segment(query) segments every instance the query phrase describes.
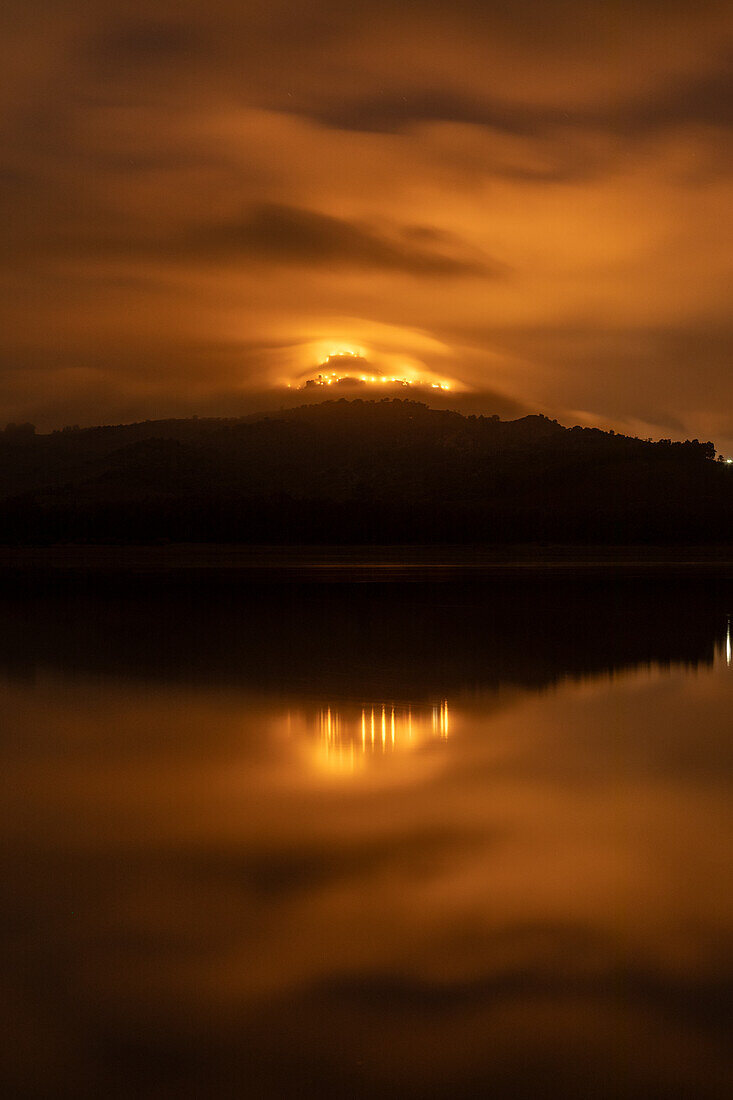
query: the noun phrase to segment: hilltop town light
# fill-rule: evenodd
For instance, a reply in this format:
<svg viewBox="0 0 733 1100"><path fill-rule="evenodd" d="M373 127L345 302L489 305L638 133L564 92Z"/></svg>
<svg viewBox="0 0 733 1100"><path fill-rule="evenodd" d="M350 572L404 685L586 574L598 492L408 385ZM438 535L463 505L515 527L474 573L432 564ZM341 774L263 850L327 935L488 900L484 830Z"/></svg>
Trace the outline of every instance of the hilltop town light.
<svg viewBox="0 0 733 1100"><path fill-rule="evenodd" d="M420 362L405 355L380 356L380 363L371 362L368 349L352 344L338 345L326 342L311 347L313 365L308 374L304 372L288 380L289 388L303 390L338 386L341 390L348 389L399 387L404 390L425 391L430 389L445 393L464 389L463 385L454 379L437 376Z"/></svg>
<svg viewBox="0 0 733 1100"><path fill-rule="evenodd" d="M328 386L335 384L374 385L380 386L387 385L395 385L405 387L425 387L443 391L450 391L451 383L447 381L433 382L415 378L382 375L376 376L341 374L334 372L320 373L313 378L308 379L297 388L301 389Z"/></svg>

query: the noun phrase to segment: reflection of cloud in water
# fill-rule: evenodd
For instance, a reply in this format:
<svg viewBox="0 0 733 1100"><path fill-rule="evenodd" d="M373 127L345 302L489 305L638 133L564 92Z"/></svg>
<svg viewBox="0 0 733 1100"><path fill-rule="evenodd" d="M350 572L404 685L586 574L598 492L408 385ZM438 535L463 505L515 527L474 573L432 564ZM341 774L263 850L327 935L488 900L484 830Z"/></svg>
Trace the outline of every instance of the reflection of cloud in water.
<svg viewBox="0 0 733 1100"><path fill-rule="evenodd" d="M691 600L648 623L648 605L551 601L543 615L536 603L481 602L443 592L442 607L422 607L423 596L294 598L245 618L240 607L194 608L187 625L145 672L138 649L158 645L164 632L143 633L151 611L112 603L96 610L102 625L56 622L34 643L17 623L15 675L4 678L2 767L4 817L1 990L16 1026L3 1052L5 1094L69 1097L248 1096L353 1098L556 1097L566 1100L645 1100L650 1096L726 1098L732 912L722 882L730 848L731 694L724 616ZM365 692L363 670L342 676L341 646L359 635L381 691ZM318 769L353 748L357 781L326 782ZM391 694L393 682L417 684L421 696ZM5 668L15 656L5 639Z"/></svg>

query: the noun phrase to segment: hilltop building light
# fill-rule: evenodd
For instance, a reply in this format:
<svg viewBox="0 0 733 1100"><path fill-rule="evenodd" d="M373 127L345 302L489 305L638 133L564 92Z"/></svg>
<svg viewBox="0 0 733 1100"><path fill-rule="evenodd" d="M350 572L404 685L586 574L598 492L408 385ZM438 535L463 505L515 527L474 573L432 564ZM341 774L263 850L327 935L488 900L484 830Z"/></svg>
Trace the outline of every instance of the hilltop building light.
<svg viewBox="0 0 733 1100"><path fill-rule="evenodd" d="M372 385L381 386L388 385L406 387L417 387L430 388L445 391L450 391L451 383L447 381L432 382L416 378L409 378L397 376L354 374L334 372L320 373L313 378L306 380L299 388L327 387L332 385L353 386Z"/></svg>
<svg viewBox="0 0 733 1100"><path fill-rule="evenodd" d="M403 389L450 391L463 388L460 383L450 379L437 377L430 371L407 359L400 361L395 356L393 362L381 369L370 362L363 350L345 348L331 351L314 366L312 376L301 375L288 382L289 387L303 390L308 389L332 387L361 389L367 387L399 387Z"/></svg>

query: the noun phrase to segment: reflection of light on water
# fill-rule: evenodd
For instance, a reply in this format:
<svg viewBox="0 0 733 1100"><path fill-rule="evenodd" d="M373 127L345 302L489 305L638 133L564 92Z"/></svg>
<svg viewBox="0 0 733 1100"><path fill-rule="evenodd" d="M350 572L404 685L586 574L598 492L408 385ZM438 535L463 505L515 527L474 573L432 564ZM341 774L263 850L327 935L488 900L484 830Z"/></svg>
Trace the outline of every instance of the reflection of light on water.
<svg viewBox="0 0 733 1100"><path fill-rule="evenodd" d="M434 735L438 735L441 739L446 740L448 736L448 705L446 700L439 707L432 707L432 726Z"/></svg>
<svg viewBox="0 0 733 1100"><path fill-rule="evenodd" d="M383 703L348 709L328 705L319 709L315 720L320 760L330 768L354 770L372 758L380 757L412 748L430 739L447 740L449 731L449 715L447 699L438 705L429 707Z"/></svg>
<svg viewBox="0 0 733 1100"><path fill-rule="evenodd" d="M716 660L721 662L725 659L725 664L728 669L733 668L733 639L731 629L731 617L727 618L726 631L724 639L717 640L715 644L715 650Z"/></svg>

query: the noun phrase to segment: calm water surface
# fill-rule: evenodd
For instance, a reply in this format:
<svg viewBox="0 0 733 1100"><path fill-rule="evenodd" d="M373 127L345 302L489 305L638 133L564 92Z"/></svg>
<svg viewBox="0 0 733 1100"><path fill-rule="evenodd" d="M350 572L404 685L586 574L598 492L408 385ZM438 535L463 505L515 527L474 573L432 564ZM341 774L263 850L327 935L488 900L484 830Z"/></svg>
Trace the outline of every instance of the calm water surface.
<svg viewBox="0 0 733 1100"><path fill-rule="evenodd" d="M4 598L0 607L3 806L3 1092L12 1097L719 1097L728 1096L731 952L730 826L732 665L728 593L687 586L446 585L309 587L187 593L114 592Z"/></svg>

